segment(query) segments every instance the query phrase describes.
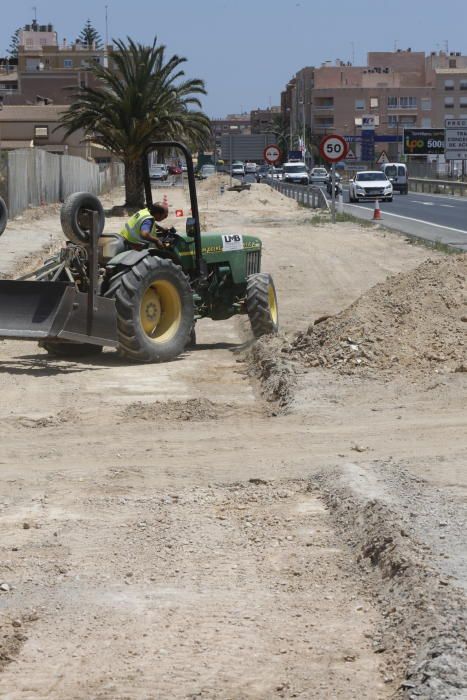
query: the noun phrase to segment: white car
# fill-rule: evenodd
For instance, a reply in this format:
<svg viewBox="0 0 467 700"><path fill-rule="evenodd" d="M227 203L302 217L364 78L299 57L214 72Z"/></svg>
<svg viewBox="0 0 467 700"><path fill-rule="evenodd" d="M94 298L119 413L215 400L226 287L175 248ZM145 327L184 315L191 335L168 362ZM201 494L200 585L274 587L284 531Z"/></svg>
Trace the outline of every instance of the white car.
<svg viewBox="0 0 467 700"><path fill-rule="evenodd" d="M372 200L393 201L393 188L392 184L386 175L380 171L359 171L349 183L349 202L357 202L361 200Z"/></svg>
<svg viewBox="0 0 467 700"><path fill-rule="evenodd" d="M155 180L159 180L163 181L167 180L169 174L167 165L163 164L155 164L150 169L150 179Z"/></svg>
<svg viewBox="0 0 467 700"><path fill-rule="evenodd" d="M327 184L329 178L329 174L325 167L313 167L310 173L310 184L319 186Z"/></svg>
<svg viewBox="0 0 467 700"><path fill-rule="evenodd" d="M232 176L237 177L243 177L245 174L245 168L243 163L234 162L232 165L231 172Z"/></svg>
<svg viewBox="0 0 467 700"><path fill-rule="evenodd" d="M282 180L283 178L283 169L279 167L272 167L270 171L270 176L274 179Z"/></svg>
<svg viewBox="0 0 467 700"><path fill-rule="evenodd" d="M248 162L246 163L245 164L245 174L255 174L257 170L257 164L253 162Z"/></svg>
<svg viewBox="0 0 467 700"><path fill-rule="evenodd" d="M283 164L283 181L296 184L307 185L309 184L309 178L308 171L306 167L305 163L297 161L291 161Z"/></svg>

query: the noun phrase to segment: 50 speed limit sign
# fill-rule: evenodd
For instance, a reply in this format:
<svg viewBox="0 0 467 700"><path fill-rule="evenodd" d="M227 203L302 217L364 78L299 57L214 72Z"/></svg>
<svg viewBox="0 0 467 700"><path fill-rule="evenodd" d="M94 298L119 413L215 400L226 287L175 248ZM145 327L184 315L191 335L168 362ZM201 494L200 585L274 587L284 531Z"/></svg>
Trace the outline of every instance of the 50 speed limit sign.
<svg viewBox="0 0 467 700"><path fill-rule="evenodd" d="M320 153L323 158L332 163L335 163L345 158L348 152L349 147L347 141L340 135L335 134L326 136L321 140L320 147Z"/></svg>

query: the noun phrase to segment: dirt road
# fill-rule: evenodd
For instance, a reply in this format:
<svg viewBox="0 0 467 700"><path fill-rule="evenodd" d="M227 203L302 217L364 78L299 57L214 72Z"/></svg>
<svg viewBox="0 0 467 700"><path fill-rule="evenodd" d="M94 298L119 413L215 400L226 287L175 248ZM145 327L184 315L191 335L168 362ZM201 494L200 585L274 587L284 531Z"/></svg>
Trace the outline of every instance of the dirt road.
<svg viewBox="0 0 467 700"><path fill-rule="evenodd" d="M252 375L246 350L250 344L244 318L227 322L199 324L198 347L175 362L157 366L124 365L111 350L94 361L72 362L53 360L31 343L0 342L1 493L0 652L2 697L14 700L30 698L372 698L393 698L405 676L407 658L416 658L418 637L401 645L397 627L387 628L387 609L393 604L372 573L363 571L355 556L356 536L337 506L362 504L348 496L350 487L362 498L381 496L388 471L399 488L398 469L463 494L465 374L453 373L424 378L406 382L403 377L357 377L289 361L289 353L279 352L295 380L286 413L261 398L263 387ZM433 254L384 231L352 224L312 226L309 213L265 186L254 186L251 192L219 194L219 181L212 179L200 184L200 202L206 228L257 234L264 242L263 268L275 276L286 343L321 315L334 315L390 274L410 271ZM52 231L51 245L60 238L58 217L41 218L40 228ZM170 205L187 207L181 191L170 192ZM329 477L343 495L338 505L329 495ZM121 225L121 220L110 221L107 229ZM4 264L7 273L17 259Z"/></svg>

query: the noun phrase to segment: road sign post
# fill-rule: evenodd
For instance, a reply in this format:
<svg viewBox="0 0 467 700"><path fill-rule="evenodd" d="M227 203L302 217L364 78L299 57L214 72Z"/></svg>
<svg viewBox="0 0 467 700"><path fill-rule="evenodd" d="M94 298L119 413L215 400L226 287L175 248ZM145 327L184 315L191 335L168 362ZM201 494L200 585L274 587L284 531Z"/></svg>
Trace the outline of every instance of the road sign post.
<svg viewBox="0 0 467 700"><path fill-rule="evenodd" d="M336 219L336 206L335 187L336 179L335 164L345 158L348 152L349 147L347 142L344 137L337 134L325 136L321 141L320 146L320 155L326 160L331 163L331 209L332 223L335 223Z"/></svg>
<svg viewBox="0 0 467 700"><path fill-rule="evenodd" d="M280 159L282 154L281 149L275 144L270 144L266 146L263 152L263 157L266 162L270 165L274 166Z"/></svg>

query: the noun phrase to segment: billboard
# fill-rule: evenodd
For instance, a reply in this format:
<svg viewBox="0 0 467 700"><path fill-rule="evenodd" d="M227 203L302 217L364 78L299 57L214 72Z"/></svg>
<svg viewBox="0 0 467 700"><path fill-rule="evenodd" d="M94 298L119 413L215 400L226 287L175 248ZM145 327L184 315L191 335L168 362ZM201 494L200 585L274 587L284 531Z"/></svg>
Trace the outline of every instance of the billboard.
<svg viewBox="0 0 467 700"><path fill-rule="evenodd" d="M444 129L434 128L418 129L420 128L404 128L403 147L403 153L406 155L422 155L443 154L445 147L445 133Z"/></svg>

